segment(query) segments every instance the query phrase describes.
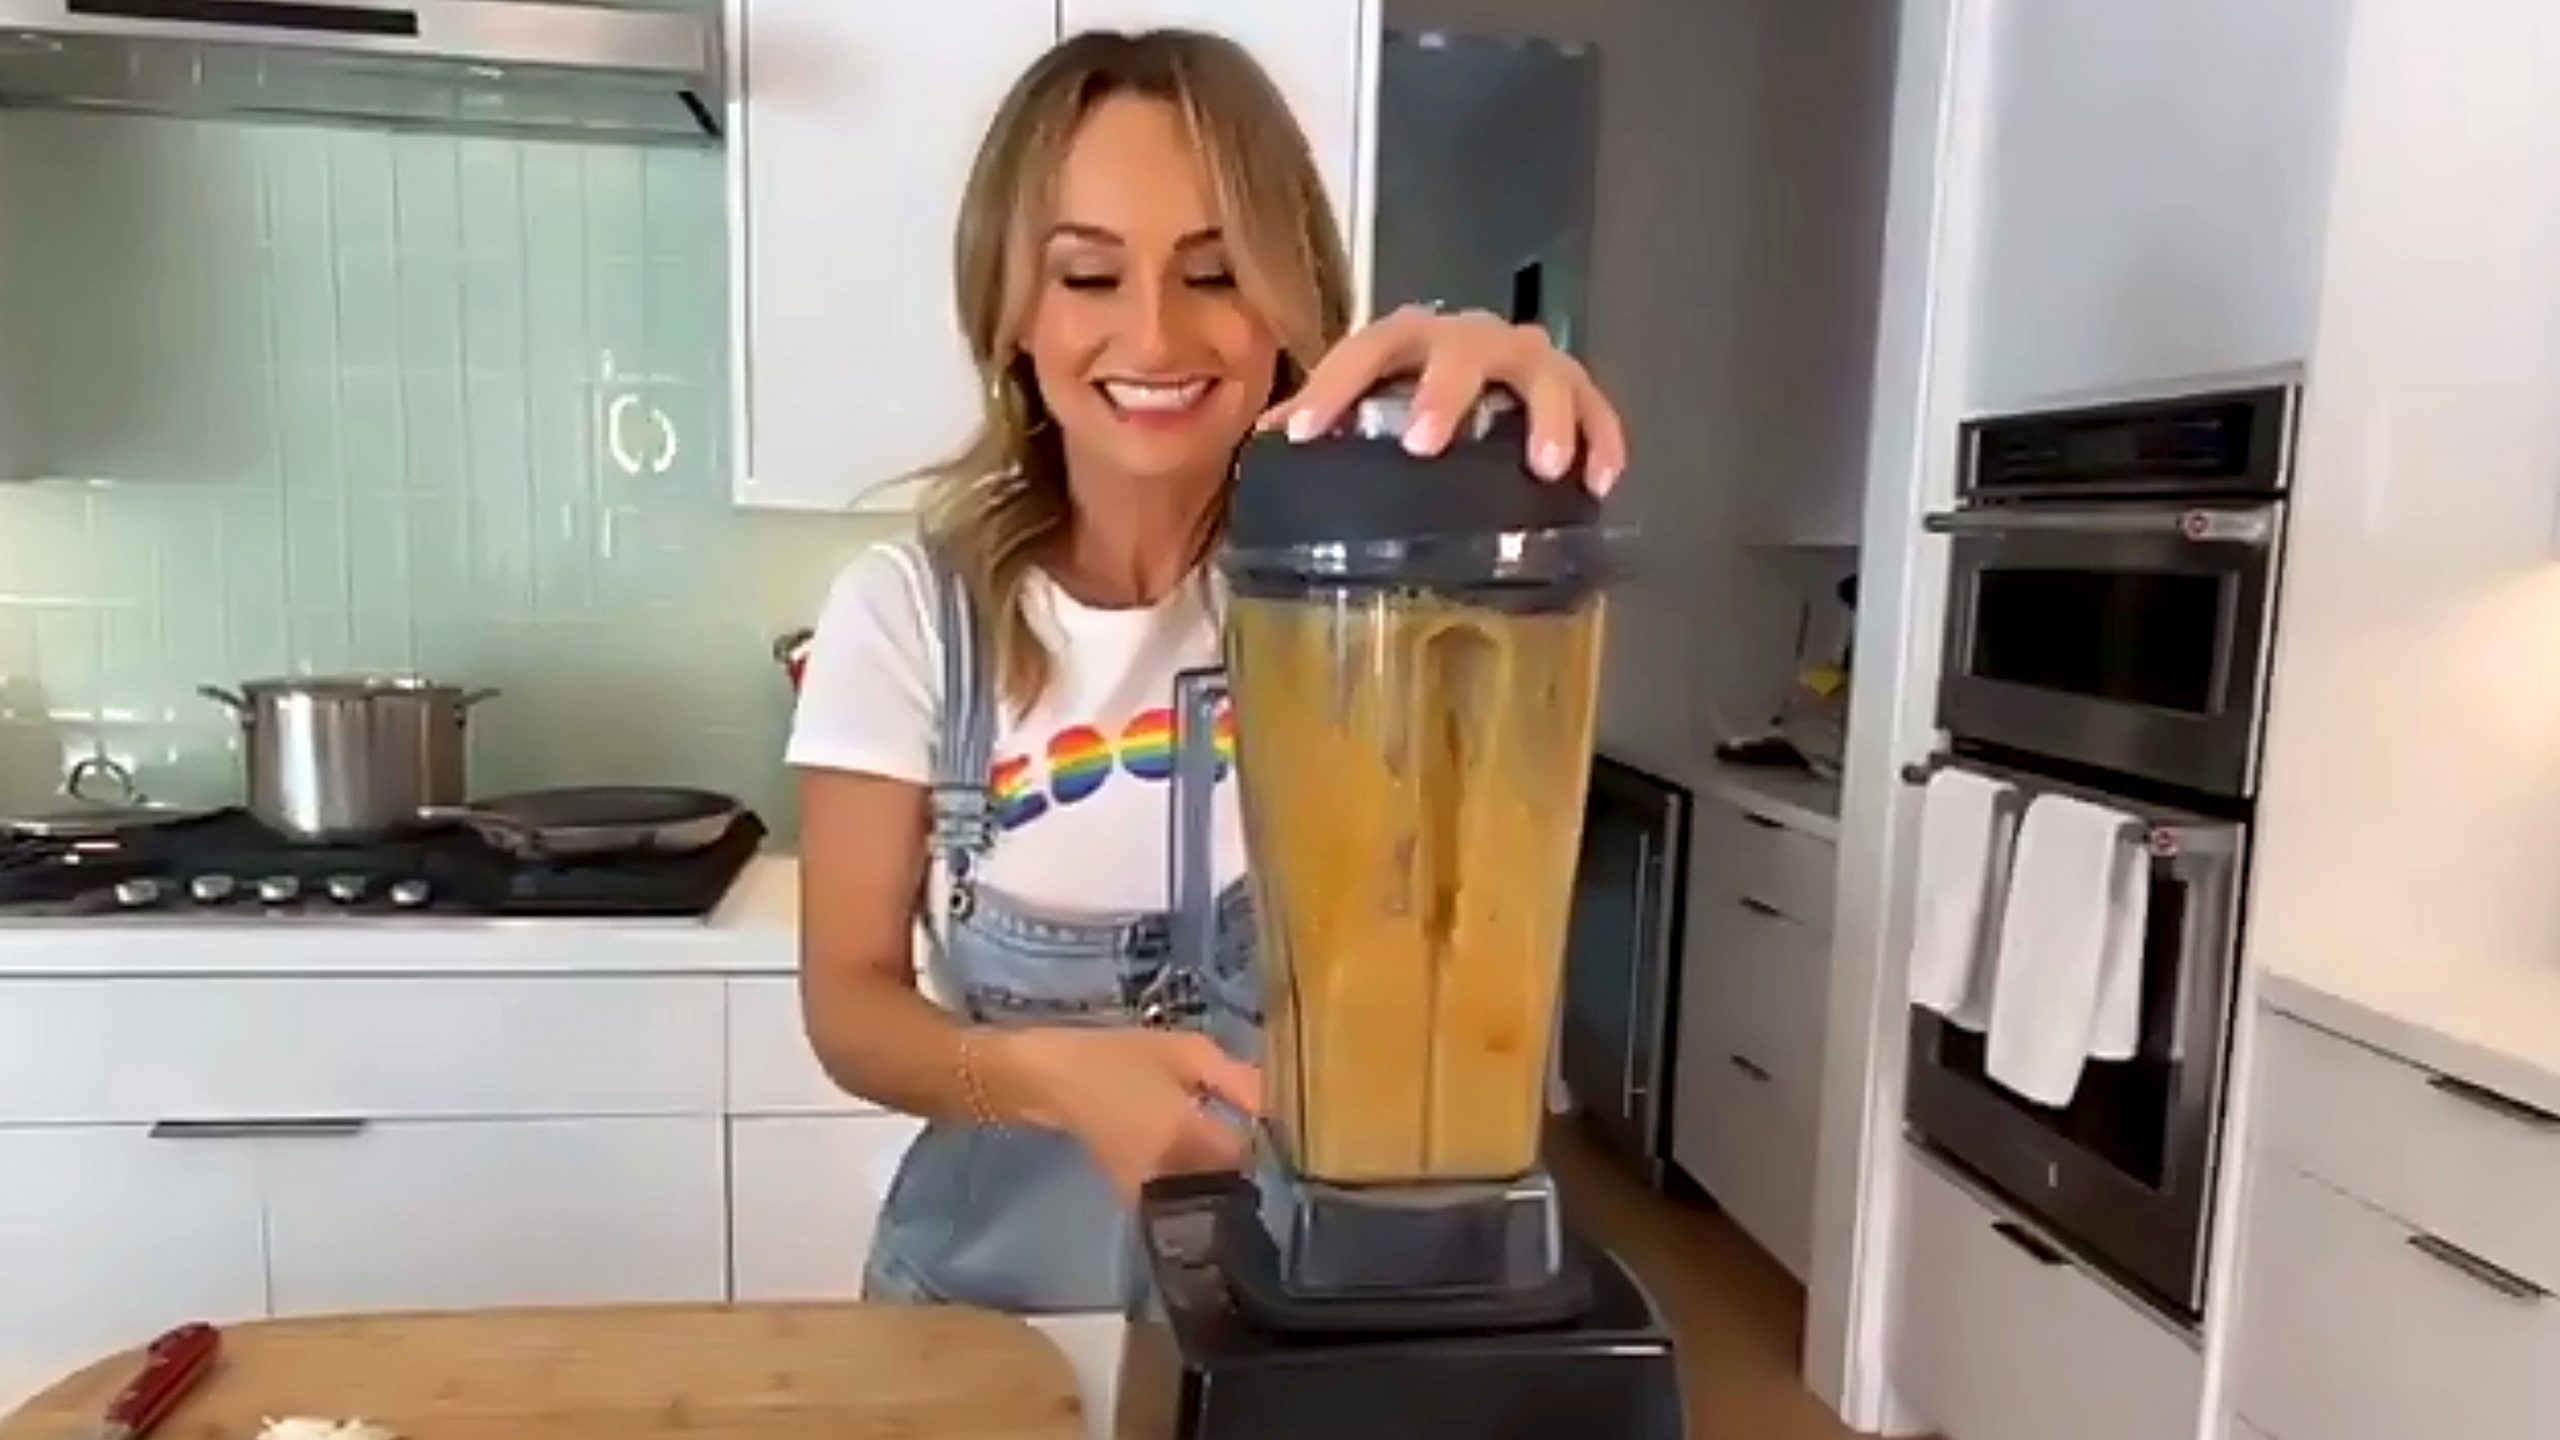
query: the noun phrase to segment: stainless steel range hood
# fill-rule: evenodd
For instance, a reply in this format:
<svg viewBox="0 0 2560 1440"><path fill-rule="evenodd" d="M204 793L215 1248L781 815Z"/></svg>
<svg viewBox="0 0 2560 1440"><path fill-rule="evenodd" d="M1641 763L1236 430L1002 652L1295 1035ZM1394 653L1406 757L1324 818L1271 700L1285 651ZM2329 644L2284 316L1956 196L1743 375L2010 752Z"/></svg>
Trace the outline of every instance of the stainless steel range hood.
<svg viewBox="0 0 2560 1440"><path fill-rule="evenodd" d="M419 128L663 143L716 144L722 105L718 23L706 12L525 0L0 0L0 104L280 120L317 120Z"/></svg>

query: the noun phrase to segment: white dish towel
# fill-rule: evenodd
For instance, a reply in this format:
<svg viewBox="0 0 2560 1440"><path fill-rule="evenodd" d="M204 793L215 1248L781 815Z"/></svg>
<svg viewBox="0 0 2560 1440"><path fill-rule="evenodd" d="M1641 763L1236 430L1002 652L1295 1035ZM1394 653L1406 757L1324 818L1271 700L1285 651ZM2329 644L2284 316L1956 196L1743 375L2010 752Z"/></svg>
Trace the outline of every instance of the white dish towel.
<svg viewBox="0 0 2560 1440"><path fill-rule="evenodd" d="M2016 823L2012 785L1971 772L1947 767L1930 776L1923 792L1917 868L1914 936L1908 976L1909 1000L1966 1029L1980 1033L1988 1020L1990 957L1998 919L1990 902L2006 866Z"/></svg>
<svg viewBox="0 0 2560 1440"><path fill-rule="evenodd" d="M2033 799L2020 823L1992 976L1986 1071L1993 1080L2037 1104L2058 1107L2070 1103L2086 1060L2129 1060L2138 1049L2149 861L2141 846L2127 834L2132 815L2068 796L2048 794Z"/></svg>

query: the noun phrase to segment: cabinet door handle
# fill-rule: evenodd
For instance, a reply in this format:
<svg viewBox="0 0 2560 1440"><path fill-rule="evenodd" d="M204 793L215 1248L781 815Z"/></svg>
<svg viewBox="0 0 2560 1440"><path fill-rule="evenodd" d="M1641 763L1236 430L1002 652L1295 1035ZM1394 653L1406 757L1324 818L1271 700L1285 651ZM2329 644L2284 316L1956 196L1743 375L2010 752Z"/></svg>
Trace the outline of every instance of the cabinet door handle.
<svg viewBox="0 0 2560 1440"><path fill-rule="evenodd" d="M1755 812L1744 811L1743 816L1747 823L1759 828L1775 830L1784 828L1781 822Z"/></svg>
<svg viewBox="0 0 2560 1440"><path fill-rule="evenodd" d="M2061 1253L2014 1221L2002 1220L1993 1223L1991 1229L2042 1265L2050 1267L2063 1265L2067 1262Z"/></svg>
<svg viewBox="0 0 2560 1440"><path fill-rule="evenodd" d="M1729 1062L1732 1066L1757 1082L1768 1083L1772 1078L1769 1072L1754 1062L1739 1054L1728 1055Z"/></svg>
<svg viewBox="0 0 2560 1440"><path fill-rule="evenodd" d="M205 1120L168 1119L155 1122L149 1132L154 1139L343 1138L361 1134L369 1125L369 1120L358 1117L265 1117L241 1119Z"/></svg>
<svg viewBox="0 0 2560 1440"><path fill-rule="evenodd" d="M2548 1292L2541 1286L2435 1235L2421 1232L2406 1238L2411 1248L2511 1299L2534 1302L2547 1298Z"/></svg>
<svg viewBox="0 0 2560 1440"><path fill-rule="evenodd" d="M1746 896L1740 898L1738 902L1744 909L1767 918L1792 921L1790 916L1773 904L1753 897Z"/></svg>
<svg viewBox="0 0 2560 1440"><path fill-rule="evenodd" d="M2560 1128L2560 1115L2473 1083L2446 1075L2434 1075L2428 1081L2430 1087L2444 1094L2505 1117L2541 1129Z"/></svg>

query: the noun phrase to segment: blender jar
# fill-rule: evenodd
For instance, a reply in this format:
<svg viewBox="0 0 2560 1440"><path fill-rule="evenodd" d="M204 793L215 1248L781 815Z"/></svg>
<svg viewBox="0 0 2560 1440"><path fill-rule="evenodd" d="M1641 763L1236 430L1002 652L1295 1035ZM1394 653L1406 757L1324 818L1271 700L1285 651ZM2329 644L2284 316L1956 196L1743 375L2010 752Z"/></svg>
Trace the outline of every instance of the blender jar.
<svg viewBox="0 0 2560 1440"><path fill-rule="evenodd" d="M1221 566L1228 585L1225 657L1263 972L1267 1128L1286 1166L1300 1178L1339 1187L1505 1182L1535 1170L1594 729L1610 562L1621 547L1577 479L1541 483L1522 468L1522 420L1498 401L1439 458L1411 458L1369 408L1351 433L1288 447L1256 445L1239 474Z"/></svg>

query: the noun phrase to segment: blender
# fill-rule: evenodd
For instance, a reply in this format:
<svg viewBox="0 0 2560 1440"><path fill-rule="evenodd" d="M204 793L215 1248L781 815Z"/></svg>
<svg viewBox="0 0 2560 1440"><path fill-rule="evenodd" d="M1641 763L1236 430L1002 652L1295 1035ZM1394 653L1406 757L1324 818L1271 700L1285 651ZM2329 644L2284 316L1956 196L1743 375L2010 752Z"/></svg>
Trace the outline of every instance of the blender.
<svg viewBox="0 0 2560 1440"><path fill-rule="evenodd" d="M1510 395L1492 394L1436 458L1403 451L1410 390L1371 396L1336 434L1301 443L1259 436L1240 457L1222 553L1225 667L1179 678L1174 789L1172 976L1207 974L1217 909L1208 860L1217 710L1229 699L1259 954L1265 1100L1254 1175L1168 1176L1141 1192L1135 1229L1151 1288L1126 1331L1115 1430L1119 1440L1227 1440L1323 1434L1329 1440L1513 1440L1580 1432L1617 1440L1679 1440L1684 1422L1671 1338L1649 1296L1615 1257L1568 1232L1539 1148L1593 735L1608 583L1623 543L1577 478L1541 483L1522 466L1526 419Z"/></svg>

